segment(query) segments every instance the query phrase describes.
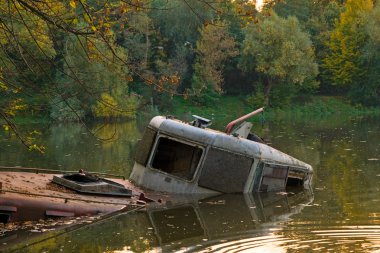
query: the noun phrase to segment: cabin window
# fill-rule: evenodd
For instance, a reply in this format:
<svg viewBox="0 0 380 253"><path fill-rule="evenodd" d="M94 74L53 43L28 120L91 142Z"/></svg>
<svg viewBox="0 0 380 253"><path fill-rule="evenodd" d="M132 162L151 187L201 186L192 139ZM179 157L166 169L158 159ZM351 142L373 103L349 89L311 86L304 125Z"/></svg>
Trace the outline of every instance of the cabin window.
<svg viewBox="0 0 380 253"><path fill-rule="evenodd" d="M200 161L202 154L202 149L198 147L180 142L175 140L163 137L160 137L158 141L156 151L152 160L151 164L153 168L173 175L188 180L194 179L193 178L196 170Z"/></svg>
<svg viewBox="0 0 380 253"><path fill-rule="evenodd" d="M285 186L290 187L294 187L303 186L304 181L302 179L296 178L288 178L287 185Z"/></svg>
<svg viewBox="0 0 380 253"><path fill-rule="evenodd" d="M293 167L291 167L289 171L288 179L287 181L287 185L285 186L290 187L303 186L304 182L305 177L306 179L307 174L302 169L298 169Z"/></svg>
<svg viewBox="0 0 380 253"><path fill-rule="evenodd" d="M281 190L285 190L287 181L289 168L286 166L274 164L266 164L262 173L262 179L260 187L260 191L263 192Z"/></svg>
<svg viewBox="0 0 380 253"><path fill-rule="evenodd" d="M157 132L153 129L147 127L144 133L143 138L139 141L137 151L135 157L135 161L145 166L147 165L148 159L150 155L153 144L156 137Z"/></svg>

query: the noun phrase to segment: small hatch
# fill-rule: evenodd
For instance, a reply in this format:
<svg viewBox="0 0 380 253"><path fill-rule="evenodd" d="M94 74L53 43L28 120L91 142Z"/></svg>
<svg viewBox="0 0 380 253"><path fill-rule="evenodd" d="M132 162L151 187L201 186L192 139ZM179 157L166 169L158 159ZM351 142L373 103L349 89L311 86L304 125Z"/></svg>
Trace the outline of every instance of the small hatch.
<svg viewBox="0 0 380 253"><path fill-rule="evenodd" d="M110 180L95 176L95 175L83 173L75 173L73 174L68 174L61 176L54 176L52 181L57 184L58 184L75 191L79 193L90 194L105 195L125 197L131 197L133 192L129 189L126 189L123 185Z"/></svg>

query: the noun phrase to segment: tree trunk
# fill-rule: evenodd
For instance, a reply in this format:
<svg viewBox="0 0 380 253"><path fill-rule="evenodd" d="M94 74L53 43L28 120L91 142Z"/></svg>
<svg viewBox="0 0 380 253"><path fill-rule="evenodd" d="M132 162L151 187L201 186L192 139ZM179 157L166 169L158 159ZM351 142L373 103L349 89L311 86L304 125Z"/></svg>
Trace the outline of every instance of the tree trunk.
<svg viewBox="0 0 380 253"><path fill-rule="evenodd" d="M271 79L269 78L268 77L265 81L264 88L264 100L265 106L269 106L269 95L273 84Z"/></svg>
<svg viewBox="0 0 380 253"><path fill-rule="evenodd" d="M144 60L145 68L148 69L148 54L150 45L149 30L149 22L147 22L146 25L146 35L145 33L146 41L146 47Z"/></svg>

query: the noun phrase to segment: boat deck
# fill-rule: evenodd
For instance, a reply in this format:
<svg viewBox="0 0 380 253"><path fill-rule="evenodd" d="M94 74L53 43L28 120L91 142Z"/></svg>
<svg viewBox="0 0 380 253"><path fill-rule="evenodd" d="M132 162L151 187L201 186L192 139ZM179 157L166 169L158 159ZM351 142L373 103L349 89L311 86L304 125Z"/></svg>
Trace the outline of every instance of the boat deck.
<svg viewBox="0 0 380 253"><path fill-rule="evenodd" d="M96 195L80 194L51 182L55 174L42 174L19 172L0 172L0 214L7 214L10 222L42 219L48 217L67 217L106 214L120 210L137 208L143 206L151 199L157 201L161 200L166 197L161 194L149 194L144 193L144 198L139 195L144 192L132 184L130 181L121 179L110 179L113 181L123 185L128 189L132 190L132 198Z"/></svg>

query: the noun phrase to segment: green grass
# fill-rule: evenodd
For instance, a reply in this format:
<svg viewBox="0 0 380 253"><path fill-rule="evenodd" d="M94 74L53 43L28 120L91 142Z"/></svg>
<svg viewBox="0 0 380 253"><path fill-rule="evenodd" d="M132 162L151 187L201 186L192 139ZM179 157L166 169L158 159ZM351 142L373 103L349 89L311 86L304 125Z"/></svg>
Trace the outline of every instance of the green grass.
<svg viewBox="0 0 380 253"><path fill-rule="evenodd" d="M352 105L341 97L315 96L311 97L309 101L302 104L297 104L283 108L277 109L271 109L269 110L271 114L276 117L291 117L295 118L300 117L326 118L333 117L343 117L366 116L374 116L379 115L379 108L372 108L360 106L356 106Z"/></svg>
<svg viewBox="0 0 380 253"><path fill-rule="evenodd" d="M183 116L194 114L201 116L208 117L228 118L232 116L241 115L245 113L250 110L249 106L244 103L244 98L240 97L232 97L226 96L228 97L223 97L218 101L212 105L206 106L202 106L193 104L190 100L186 100L177 97L173 99L172 107L170 111L165 113L170 113L176 116L180 116L185 115Z"/></svg>
<svg viewBox="0 0 380 253"><path fill-rule="evenodd" d="M360 116L378 116L380 112L379 108L370 108L352 105L347 101L340 97L316 96L312 96L307 102L303 102L282 108L265 108L265 118L271 120L284 120L286 119L299 121L310 118L317 119L324 119L328 120L334 118L343 118L341 119ZM177 97L172 99L172 108L160 113L173 115L181 119L186 120L191 119L191 115L194 114L211 119L215 122L221 122L218 124L224 124L238 117L257 109L249 106L246 102L244 97L223 96L217 102L211 105L205 106L195 105L192 101ZM261 117L255 117L252 121L259 121Z"/></svg>
<svg viewBox="0 0 380 253"><path fill-rule="evenodd" d="M14 122L18 125L26 125L43 124L47 124L51 122L51 119L47 116L40 115L36 114L38 115L18 115L14 118Z"/></svg>
<svg viewBox="0 0 380 253"><path fill-rule="evenodd" d="M306 119L320 120L345 119L352 117L369 116L380 116L380 108L371 108L352 105L342 97L312 96L307 101L299 102L283 108L265 108L265 120L286 120L303 121ZM174 97L170 102L171 106L166 110L160 110L159 114L164 115L173 115L180 119L188 121L192 119L191 115L195 114L210 119L214 122L214 127L221 128L227 123L238 117L246 114L258 108L249 106L246 101L245 97L241 96L223 96L212 104L205 106L198 105L190 100L186 100L181 97ZM47 124L52 120L46 115L19 114L14 120L17 125ZM255 116L252 121L260 122L260 116ZM153 114L158 115L157 110Z"/></svg>

